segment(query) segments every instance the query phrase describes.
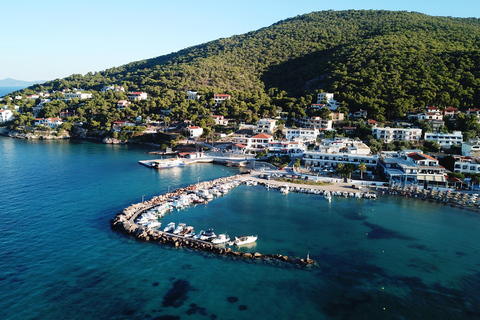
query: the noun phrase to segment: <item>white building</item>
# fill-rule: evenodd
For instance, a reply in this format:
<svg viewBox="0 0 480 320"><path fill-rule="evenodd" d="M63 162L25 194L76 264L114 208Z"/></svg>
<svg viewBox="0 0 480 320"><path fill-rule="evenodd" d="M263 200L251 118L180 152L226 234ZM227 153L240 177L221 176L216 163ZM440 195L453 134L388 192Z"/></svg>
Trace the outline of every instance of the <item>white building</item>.
<svg viewBox="0 0 480 320"><path fill-rule="evenodd" d="M6 109L2 109L1 111L0 109L0 123L1 123L13 120L13 112L10 110Z"/></svg>
<svg viewBox="0 0 480 320"><path fill-rule="evenodd" d="M203 128L198 126L189 126L188 128L187 126L188 137L191 138L196 138L200 137L203 133Z"/></svg>
<svg viewBox="0 0 480 320"><path fill-rule="evenodd" d="M215 102L219 104L226 100L232 99L230 98L232 97L228 94L215 94L214 97Z"/></svg>
<svg viewBox="0 0 480 320"><path fill-rule="evenodd" d="M131 104L131 102L126 100L119 100L117 103L117 108L118 110L122 110L127 107L127 106Z"/></svg>
<svg viewBox="0 0 480 320"><path fill-rule="evenodd" d="M433 186L447 186L447 181L445 175L445 168L438 164L438 160L430 156L424 154L419 150L404 150L397 152L382 152L379 157L379 167L384 173L386 178L389 179L391 184L404 185L423 185L424 187Z"/></svg>
<svg viewBox="0 0 480 320"><path fill-rule="evenodd" d="M325 120L320 117L316 116L317 117L305 117L300 119L296 119L297 124L302 127L305 128L309 128L323 130L332 130L332 125L333 121L329 119Z"/></svg>
<svg viewBox="0 0 480 320"><path fill-rule="evenodd" d="M120 91L125 92L125 90L123 86L119 86L109 85L111 86L106 86L101 89L101 92L106 92L111 91L118 92Z"/></svg>
<svg viewBox="0 0 480 320"><path fill-rule="evenodd" d="M480 167L479 158L465 157L460 157L455 157L454 173L459 173L480 174Z"/></svg>
<svg viewBox="0 0 480 320"><path fill-rule="evenodd" d="M307 147L304 143L296 141L271 141L268 145L268 153L276 155L287 155L295 157L301 157L307 149Z"/></svg>
<svg viewBox="0 0 480 320"><path fill-rule="evenodd" d="M295 138L306 141L311 142L316 142L316 140L319 134L319 130L315 128L309 129L311 128L296 128L298 129L291 128L287 128L286 131L286 139L289 140L294 140Z"/></svg>
<svg viewBox="0 0 480 320"><path fill-rule="evenodd" d="M34 123L35 127L37 125L47 126L53 129L61 125L63 122L61 118L38 118L36 119L35 119Z"/></svg>
<svg viewBox="0 0 480 320"><path fill-rule="evenodd" d="M228 124L229 120L223 118L225 117L221 115L212 115L212 117L215 121L216 126L217 125L228 126Z"/></svg>
<svg viewBox="0 0 480 320"><path fill-rule="evenodd" d="M147 100L148 96L148 94L144 92L131 92L128 94L128 98L131 100L137 101L140 100Z"/></svg>
<svg viewBox="0 0 480 320"><path fill-rule="evenodd" d="M73 92L65 93L65 98L66 100L70 100L76 98L81 100L88 99L92 98L92 95L93 94L84 92L76 91L77 92Z"/></svg>
<svg viewBox="0 0 480 320"><path fill-rule="evenodd" d="M187 99L190 100L196 100L200 98L201 96L195 91L189 91L185 92L187 93Z"/></svg>
<svg viewBox="0 0 480 320"><path fill-rule="evenodd" d="M276 120L270 119L261 119L257 121L256 127L254 130L255 133L262 133L273 134L276 124Z"/></svg>
<svg viewBox="0 0 480 320"><path fill-rule="evenodd" d="M431 122L432 121L443 121L443 116L441 113L431 112L427 112L425 113L421 113L417 115L417 119Z"/></svg>
<svg viewBox="0 0 480 320"><path fill-rule="evenodd" d="M360 164L362 161L370 169L376 167L377 163L377 155L372 155L370 152L370 148L361 141L357 141L347 138L337 138L333 139L324 139L318 149L319 150L305 151L303 158L307 166L312 166L314 170L320 170L325 167L332 168L336 167L340 163L348 163L356 165Z"/></svg>
<svg viewBox="0 0 480 320"><path fill-rule="evenodd" d="M396 128L384 127L386 128L372 127L372 134L375 139L384 139L385 143L389 143L393 141L408 141L412 142L416 141L417 142L421 140L422 130L417 128Z"/></svg>
<svg viewBox="0 0 480 320"><path fill-rule="evenodd" d="M248 137L244 135L241 135L232 137L232 142L237 145L241 145L244 150L261 151L268 148L269 144L273 141L273 136L263 133L258 134L252 137Z"/></svg>
<svg viewBox="0 0 480 320"><path fill-rule="evenodd" d="M462 154L463 156L476 157L480 157L480 141L477 137L477 139L471 139L470 141L462 143Z"/></svg>
<svg viewBox="0 0 480 320"><path fill-rule="evenodd" d="M458 144L458 145L462 144L463 138L462 132L460 131L453 131L453 133L425 133L425 140L438 142L442 148L449 148L453 145Z"/></svg>
<svg viewBox="0 0 480 320"><path fill-rule="evenodd" d="M333 111L337 109L339 107L339 103L338 102L334 100L334 94L332 93L318 93L317 98L317 104L322 104L323 101L325 103L325 107Z"/></svg>

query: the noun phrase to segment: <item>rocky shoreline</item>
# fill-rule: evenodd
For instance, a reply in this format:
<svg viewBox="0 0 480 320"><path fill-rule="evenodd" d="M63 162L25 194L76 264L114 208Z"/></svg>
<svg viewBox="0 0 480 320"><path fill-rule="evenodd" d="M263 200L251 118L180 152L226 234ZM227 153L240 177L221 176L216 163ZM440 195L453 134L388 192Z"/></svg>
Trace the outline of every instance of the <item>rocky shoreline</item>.
<svg viewBox="0 0 480 320"><path fill-rule="evenodd" d="M299 267L311 267L318 266L316 262L308 257L304 259L285 256L278 254L262 254L257 252L251 253L247 252L235 251L228 247L217 246L209 242L186 238L161 231L141 226L135 223L136 218L142 213L166 201L171 197L175 196L198 189L202 189L210 187L214 185L241 179L242 175L236 175L230 177L201 182L197 184L188 186L153 198L142 203L134 204L124 209L110 221L112 230L121 232L126 235L131 236L140 241L147 242L158 243L172 246L176 248L182 247L245 260L255 260L264 263L274 265L283 265L287 264Z"/></svg>

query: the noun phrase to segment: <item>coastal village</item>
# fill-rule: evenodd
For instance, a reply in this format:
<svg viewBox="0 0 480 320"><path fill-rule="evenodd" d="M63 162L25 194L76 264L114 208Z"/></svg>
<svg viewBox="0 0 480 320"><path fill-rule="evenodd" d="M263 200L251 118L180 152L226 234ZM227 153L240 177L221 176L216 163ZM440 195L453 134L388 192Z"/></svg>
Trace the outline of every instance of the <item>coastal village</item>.
<svg viewBox="0 0 480 320"><path fill-rule="evenodd" d="M471 108L463 112L453 107L440 108L435 106L427 106L415 113L405 114L404 118L389 122L382 122L371 119L367 110L360 109L352 112L341 106L341 102L336 101L333 93L319 92L312 104L305 108L306 116L294 117L279 110L276 117L259 119L251 123L239 122L216 113L226 101L231 100L231 95L224 93L214 94L209 118L212 123L207 125L198 119L178 121L170 118L172 110L166 109L157 115L128 117L111 121L105 130L107 134L103 140L107 143L123 143L118 138L120 134L127 132L133 135L125 141L134 141L137 136L166 134L176 138L174 151L180 156L189 158L206 154L250 158L271 162L280 167L292 164L298 173L312 174L317 176L355 178L367 181L382 181L389 185L430 189L432 188L477 190L480 178L480 140L459 130L448 130L446 122L455 129L457 119L471 119L475 124L479 122L480 108ZM74 130L81 131L85 125L75 113L75 105L83 105L95 96L120 93L126 98L117 101L114 107L120 116L133 109L135 104L149 100L148 93L141 91L127 92L123 86L112 85L103 87L99 93L78 89L2 97L3 106L0 111L0 122L3 134L19 138L38 138L38 131L41 138L69 138ZM45 106L62 100L74 108L61 110L53 117L40 117ZM8 129L27 113L29 109L34 118L31 126L16 126L15 130ZM185 101L195 101L202 98L197 91L185 91ZM171 152L173 144L161 146Z"/></svg>

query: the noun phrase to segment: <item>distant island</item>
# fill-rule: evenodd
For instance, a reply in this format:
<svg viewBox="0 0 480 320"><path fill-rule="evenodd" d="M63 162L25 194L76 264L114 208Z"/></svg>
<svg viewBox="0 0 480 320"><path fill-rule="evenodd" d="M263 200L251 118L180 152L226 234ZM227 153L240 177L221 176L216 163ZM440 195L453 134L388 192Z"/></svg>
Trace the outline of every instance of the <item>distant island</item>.
<svg viewBox="0 0 480 320"><path fill-rule="evenodd" d="M7 79L0 80L0 86L10 86L8 87L18 86L18 87L22 86L26 87L31 86L37 84L42 84L46 82L47 80L32 81L28 81L18 80L10 78L5 78Z"/></svg>

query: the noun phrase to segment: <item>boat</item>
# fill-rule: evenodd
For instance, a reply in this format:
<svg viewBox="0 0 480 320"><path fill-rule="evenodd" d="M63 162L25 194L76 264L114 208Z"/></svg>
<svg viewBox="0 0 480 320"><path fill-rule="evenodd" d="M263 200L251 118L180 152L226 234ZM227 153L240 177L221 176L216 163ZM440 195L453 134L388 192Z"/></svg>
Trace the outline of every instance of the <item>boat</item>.
<svg viewBox="0 0 480 320"><path fill-rule="evenodd" d="M327 191L324 195L324 198L329 202L331 202L332 197L330 193L330 192Z"/></svg>
<svg viewBox="0 0 480 320"><path fill-rule="evenodd" d="M156 229L160 227L161 226L161 222L159 221L153 221L151 222L147 223L149 224L144 225L149 228Z"/></svg>
<svg viewBox="0 0 480 320"><path fill-rule="evenodd" d="M175 230L172 232L175 234L179 234L185 229L186 225L185 223L179 223Z"/></svg>
<svg viewBox="0 0 480 320"><path fill-rule="evenodd" d="M251 243L256 242L258 236L253 236L253 235L251 236L245 236L235 237L234 241L233 241L228 244L238 246Z"/></svg>
<svg viewBox="0 0 480 320"><path fill-rule="evenodd" d="M200 240L206 241L210 241L217 237L213 231L213 230L209 229L211 230L203 231L200 234Z"/></svg>
<svg viewBox="0 0 480 320"><path fill-rule="evenodd" d="M206 200L212 200L213 198L213 196L208 190L204 189L200 189L196 192L198 196L204 198Z"/></svg>
<svg viewBox="0 0 480 320"><path fill-rule="evenodd" d="M170 158L172 159L168 159L154 160L152 162L152 167L157 169L161 169L177 167L184 166L185 164L183 160L184 159L176 158Z"/></svg>
<svg viewBox="0 0 480 320"><path fill-rule="evenodd" d="M183 236L187 237L187 235L193 233L194 229L194 227L190 226L186 226L179 234Z"/></svg>
<svg viewBox="0 0 480 320"><path fill-rule="evenodd" d="M211 243L212 242L214 244L222 244L230 242L230 238L225 234L219 234L217 238L212 239Z"/></svg>
<svg viewBox="0 0 480 320"><path fill-rule="evenodd" d="M175 229L175 224L174 222L170 222L167 226L168 227L165 227L163 231L166 232L173 232Z"/></svg>
<svg viewBox="0 0 480 320"><path fill-rule="evenodd" d="M285 185L280 188L280 192L283 194L287 194L289 193L289 189L290 189L288 185Z"/></svg>

